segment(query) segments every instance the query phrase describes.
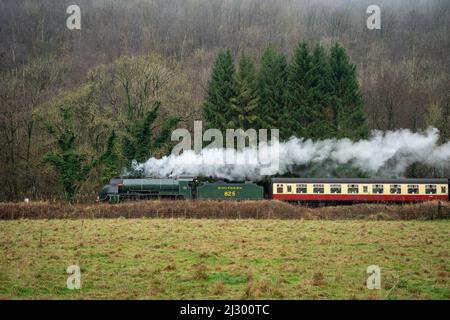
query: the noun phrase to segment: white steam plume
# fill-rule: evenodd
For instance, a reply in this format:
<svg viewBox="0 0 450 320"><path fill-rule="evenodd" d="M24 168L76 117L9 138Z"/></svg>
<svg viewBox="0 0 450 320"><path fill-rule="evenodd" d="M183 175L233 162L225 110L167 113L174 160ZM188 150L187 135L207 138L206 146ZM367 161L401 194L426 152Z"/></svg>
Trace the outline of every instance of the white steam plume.
<svg viewBox="0 0 450 320"><path fill-rule="evenodd" d="M438 145L439 135L438 129L431 128L422 133L414 133L407 129L387 132L373 131L369 139L355 142L348 139L330 139L316 142L292 137L289 141L279 144L279 164L275 174L295 173L299 166L311 166L324 165L321 175L325 177L330 175L331 170L342 164L350 164L355 168L362 170L372 176L403 176L408 166L415 162L419 162L436 168L450 168L450 141L442 145ZM236 151L232 149L205 149L197 155L194 151L185 151L180 155L169 155L160 159L152 158L144 163L134 165L134 169L142 170L146 176L159 177L202 176L235 180L251 179L256 180L261 178L260 168L267 165L267 161L264 157L267 151L267 146L258 149L252 148L247 148L241 151ZM244 164L224 164L226 154L252 160Z"/></svg>

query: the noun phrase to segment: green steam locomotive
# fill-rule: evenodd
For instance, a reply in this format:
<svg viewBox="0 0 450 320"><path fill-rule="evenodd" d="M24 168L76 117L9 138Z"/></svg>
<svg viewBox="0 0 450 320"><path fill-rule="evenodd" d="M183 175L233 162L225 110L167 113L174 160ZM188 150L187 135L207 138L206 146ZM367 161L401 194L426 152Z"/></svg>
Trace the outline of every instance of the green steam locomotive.
<svg viewBox="0 0 450 320"><path fill-rule="evenodd" d="M130 200L159 199L182 199L225 200L256 200L264 198L264 188L250 181L236 183L220 181L209 182L205 181L201 182L195 178L189 177L184 178L172 179L154 179L146 178L142 179L124 178L113 178L108 185L104 186L99 195L98 200L102 202L118 203L123 201Z"/></svg>

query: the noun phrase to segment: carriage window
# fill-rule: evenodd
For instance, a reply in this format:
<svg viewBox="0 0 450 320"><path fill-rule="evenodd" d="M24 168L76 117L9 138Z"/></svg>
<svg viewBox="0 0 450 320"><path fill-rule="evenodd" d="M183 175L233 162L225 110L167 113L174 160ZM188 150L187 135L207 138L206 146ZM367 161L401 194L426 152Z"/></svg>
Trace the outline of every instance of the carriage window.
<svg viewBox="0 0 450 320"><path fill-rule="evenodd" d="M292 187L293 186L289 185L287 187L287 192L292 192Z"/></svg>
<svg viewBox="0 0 450 320"><path fill-rule="evenodd" d="M377 185L373 185L372 192L375 194L383 194L384 192L384 186L381 184L375 184Z"/></svg>
<svg viewBox="0 0 450 320"><path fill-rule="evenodd" d="M277 184L277 193L283 193L283 185L281 184Z"/></svg>
<svg viewBox="0 0 450 320"><path fill-rule="evenodd" d="M348 187L348 193L352 193L355 194L359 193L359 189L358 185L354 184L349 184Z"/></svg>
<svg viewBox="0 0 450 320"><path fill-rule="evenodd" d="M305 184L297 184L296 189L296 193L307 193L307 185Z"/></svg>
<svg viewBox="0 0 450 320"><path fill-rule="evenodd" d="M425 188L425 193L428 194L435 194L437 193L437 189L436 185L426 185Z"/></svg>
<svg viewBox="0 0 450 320"><path fill-rule="evenodd" d="M313 187L313 192L316 193L324 193L324 185L322 184L314 184Z"/></svg>
<svg viewBox="0 0 450 320"><path fill-rule="evenodd" d="M368 192L368 186L363 186L363 192L366 193Z"/></svg>
<svg viewBox="0 0 450 320"><path fill-rule="evenodd" d="M417 185L408 185L408 193L411 194L418 194L419 192L419 186Z"/></svg>
<svg viewBox="0 0 450 320"><path fill-rule="evenodd" d="M441 186L441 193L446 193L447 191L446 190L446 186Z"/></svg>
<svg viewBox="0 0 450 320"><path fill-rule="evenodd" d="M332 184L330 189L331 193L341 193L341 185L339 184Z"/></svg>
<svg viewBox="0 0 450 320"><path fill-rule="evenodd" d="M393 194L400 194L401 192L401 185L396 185L397 184L393 185L390 185L390 193Z"/></svg>

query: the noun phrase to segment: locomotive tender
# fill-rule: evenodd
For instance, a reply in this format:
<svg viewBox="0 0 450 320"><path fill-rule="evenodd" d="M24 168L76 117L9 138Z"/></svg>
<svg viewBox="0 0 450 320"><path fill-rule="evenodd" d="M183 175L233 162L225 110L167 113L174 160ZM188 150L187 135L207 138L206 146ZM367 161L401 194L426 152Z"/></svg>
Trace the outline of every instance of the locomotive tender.
<svg viewBox="0 0 450 320"><path fill-rule="evenodd" d="M400 203L429 201L434 200L449 201L449 179L343 179L323 178L319 179L311 178L273 178L261 183L247 182L227 182L223 181L203 182L191 177L174 179L157 179L145 178L141 179L113 178L110 183L102 188L98 199L103 202L117 203L126 200L157 199L165 198L172 199L234 200L253 200L270 199L302 203L345 203L368 202L395 202Z"/></svg>

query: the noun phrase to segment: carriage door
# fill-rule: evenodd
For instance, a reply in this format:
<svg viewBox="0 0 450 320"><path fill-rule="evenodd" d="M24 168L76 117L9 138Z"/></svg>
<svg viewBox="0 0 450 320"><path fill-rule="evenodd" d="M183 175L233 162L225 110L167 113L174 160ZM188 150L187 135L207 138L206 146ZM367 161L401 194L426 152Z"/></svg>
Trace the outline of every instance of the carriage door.
<svg viewBox="0 0 450 320"><path fill-rule="evenodd" d="M362 193L364 194L368 194L369 192L369 186L367 185L363 185L362 188Z"/></svg>

